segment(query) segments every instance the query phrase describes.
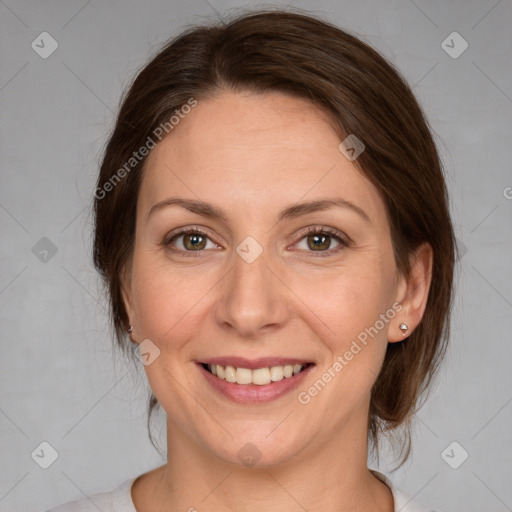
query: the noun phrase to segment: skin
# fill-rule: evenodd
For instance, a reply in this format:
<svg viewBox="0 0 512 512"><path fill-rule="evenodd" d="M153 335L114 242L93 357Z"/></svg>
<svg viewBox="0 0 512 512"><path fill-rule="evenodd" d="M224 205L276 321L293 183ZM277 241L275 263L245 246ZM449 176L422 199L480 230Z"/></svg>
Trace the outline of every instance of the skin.
<svg viewBox="0 0 512 512"><path fill-rule="evenodd" d="M367 423L371 389L383 361L388 342L404 340L398 325L405 321L411 332L421 320L429 291L432 249L424 244L412 258L412 272L409 278L400 275L395 264L385 205L375 188L338 149L341 140L326 115L308 102L277 93L223 92L212 99L202 100L149 155L138 199L134 252L123 276L123 296L136 344L148 338L161 353L145 370L153 392L167 415L168 463L136 479L131 495L138 512L161 510L239 511L366 510L392 512L394 503L389 489L367 469ZM316 364L300 388L266 404L236 404L211 389L195 363L213 356L300 357ZM297 393L309 389L362 332L397 302L403 308L306 406L298 402ZM350 209L336 207L280 221L276 217L283 208L297 203L340 196L363 209L369 221ZM226 221L199 215L174 204L148 216L151 207L171 196L206 201L223 210ZM207 245L199 251L184 245L186 234L165 247L165 239L180 228L195 227L208 231ZM307 226L333 228L352 241L344 247L333 236L320 252L311 248L313 235L302 233ZM236 253L237 246L249 235L264 249L250 265ZM243 465L236 454L249 441L262 453L259 462L250 468Z"/></svg>

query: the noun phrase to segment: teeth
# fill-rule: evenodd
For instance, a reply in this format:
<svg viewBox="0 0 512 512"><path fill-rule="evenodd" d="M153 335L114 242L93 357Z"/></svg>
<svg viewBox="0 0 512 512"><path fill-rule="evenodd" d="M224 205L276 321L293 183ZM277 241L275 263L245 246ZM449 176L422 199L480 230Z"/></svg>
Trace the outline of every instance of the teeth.
<svg viewBox="0 0 512 512"><path fill-rule="evenodd" d="M257 385L263 385L270 384L271 380L270 369L268 368L259 368L261 369L256 369L252 371L252 382ZM242 370L239 367L238 371Z"/></svg>
<svg viewBox="0 0 512 512"><path fill-rule="evenodd" d="M265 385L283 380L283 378L289 378L301 372L305 367L305 365L286 365L262 368L252 370L245 368L235 368L232 366L224 366L213 364L207 365L210 372L219 378L228 382L235 383L242 385Z"/></svg>
<svg viewBox="0 0 512 512"><path fill-rule="evenodd" d="M237 368L236 373L236 382L239 384L251 384L252 382L252 371L249 369L241 368Z"/></svg>
<svg viewBox="0 0 512 512"><path fill-rule="evenodd" d="M226 366L225 373L225 380L232 383L236 382L237 378L237 372L235 368L231 366Z"/></svg>
<svg viewBox="0 0 512 512"><path fill-rule="evenodd" d="M270 369L271 380L274 381L279 381L283 379L283 367L281 366L275 366Z"/></svg>

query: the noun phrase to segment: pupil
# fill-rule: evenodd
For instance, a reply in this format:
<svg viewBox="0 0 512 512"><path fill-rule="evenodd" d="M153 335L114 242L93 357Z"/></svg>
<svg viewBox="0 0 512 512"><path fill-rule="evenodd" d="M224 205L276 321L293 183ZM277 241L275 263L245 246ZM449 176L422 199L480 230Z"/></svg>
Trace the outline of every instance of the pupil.
<svg viewBox="0 0 512 512"><path fill-rule="evenodd" d="M330 246L329 241L328 242L329 237L325 235L318 235L318 234L312 236L313 240L313 246L309 247L315 250L320 249L328 249L329 244Z"/></svg>
<svg viewBox="0 0 512 512"><path fill-rule="evenodd" d="M199 248L203 248L204 244L203 236L202 235L194 234L190 234L185 236L185 246L188 248L193 248L191 249Z"/></svg>

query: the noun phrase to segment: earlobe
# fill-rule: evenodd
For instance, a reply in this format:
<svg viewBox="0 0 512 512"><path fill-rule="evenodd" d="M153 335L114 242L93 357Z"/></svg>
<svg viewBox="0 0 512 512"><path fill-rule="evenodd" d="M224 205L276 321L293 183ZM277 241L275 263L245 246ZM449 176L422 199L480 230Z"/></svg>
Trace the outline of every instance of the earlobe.
<svg viewBox="0 0 512 512"><path fill-rule="evenodd" d="M410 259L411 267L409 276L401 276L397 291L396 301L400 303L402 307L401 311L397 314L393 322L390 323L390 328L388 332L388 341L393 343L406 339L420 323L426 307L430 288L433 262L433 250L429 243L424 243L412 254Z"/></svg>

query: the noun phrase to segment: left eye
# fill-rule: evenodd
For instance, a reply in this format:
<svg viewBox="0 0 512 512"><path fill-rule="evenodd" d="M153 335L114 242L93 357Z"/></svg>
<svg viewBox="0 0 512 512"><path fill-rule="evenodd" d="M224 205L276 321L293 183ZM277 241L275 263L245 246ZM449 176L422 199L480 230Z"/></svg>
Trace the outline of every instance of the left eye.
<svg viewBox="0 0 512 512"><path fill-rule="evenodd" d="M323 230L309 230L297 245L298 248L304 250L310 250L314 252L327 252L330 250L334 250L343 245L347 245L340 237L333 233ZM333 239L337 242L337 246L333 248L331 246Z"/></svg>

